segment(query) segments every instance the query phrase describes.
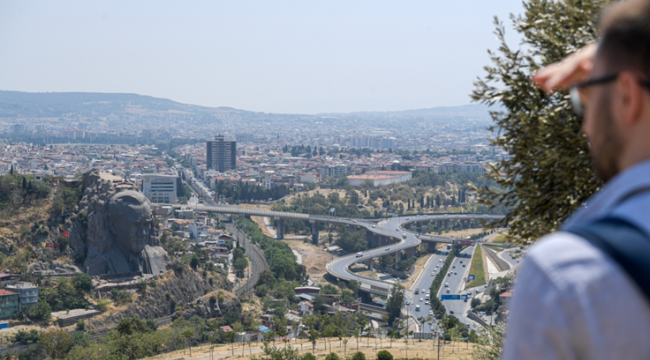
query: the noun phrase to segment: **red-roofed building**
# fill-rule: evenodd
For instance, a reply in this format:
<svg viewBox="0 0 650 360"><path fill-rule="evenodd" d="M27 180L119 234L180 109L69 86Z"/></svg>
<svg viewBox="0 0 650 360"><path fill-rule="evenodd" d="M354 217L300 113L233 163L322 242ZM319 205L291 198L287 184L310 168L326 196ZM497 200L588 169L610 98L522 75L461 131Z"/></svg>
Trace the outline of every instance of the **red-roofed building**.
<svg viewBox="0 0 650 360"><path fill-rule="evenodd" d="M223 332L227 333L235 331L229 326L221 326L220 328Z"/></svg>

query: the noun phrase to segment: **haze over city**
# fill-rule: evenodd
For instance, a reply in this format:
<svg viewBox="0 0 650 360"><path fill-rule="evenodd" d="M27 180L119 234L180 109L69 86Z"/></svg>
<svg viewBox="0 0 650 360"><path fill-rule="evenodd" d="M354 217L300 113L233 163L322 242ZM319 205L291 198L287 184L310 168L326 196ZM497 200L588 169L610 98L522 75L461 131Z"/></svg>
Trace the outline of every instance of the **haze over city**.
<svg viewBox="0 0 650 360"><path fill-rule="evenodd" d="M332 1L325 3L291 1L213 2L180 3L151 1L86 2L82 1L59 2L39 1L20 2L0 1L0 89L35 92L68 92L72 91L134 93L166 98L185 103L207 106L229 106L246 110L282 113L307 113L399 110L468 104L473 82L488 62L487 49L496 47L492 14L509 24L508 14L522 11L520 0L461 2ZM508 37L515 45L519 38Z"/></svg>

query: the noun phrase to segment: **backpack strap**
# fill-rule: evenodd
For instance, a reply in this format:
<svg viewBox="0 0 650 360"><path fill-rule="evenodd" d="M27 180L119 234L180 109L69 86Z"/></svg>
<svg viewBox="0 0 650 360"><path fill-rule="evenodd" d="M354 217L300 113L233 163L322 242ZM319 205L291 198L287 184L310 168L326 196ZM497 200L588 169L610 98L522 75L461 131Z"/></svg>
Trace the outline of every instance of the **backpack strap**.
<svg viewBox="0 0 650 360"><path fill-rule="evenodd" d="M607 255L622 268L644 294L650 302L650 237L642 230L627 220L615 217L606 217L593 222L568 228L563 230L583 238Z"/></svg>

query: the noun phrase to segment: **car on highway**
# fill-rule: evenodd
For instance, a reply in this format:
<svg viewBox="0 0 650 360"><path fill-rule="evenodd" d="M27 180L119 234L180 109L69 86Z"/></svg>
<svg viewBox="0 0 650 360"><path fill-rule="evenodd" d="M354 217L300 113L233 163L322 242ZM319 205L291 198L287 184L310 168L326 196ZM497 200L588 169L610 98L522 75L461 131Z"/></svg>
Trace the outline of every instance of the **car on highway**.
<svg viewBox="0 0 650 360"><path fill-rule="evenodd" d="M451 276L453 274L450 272L449 271L448 276Z"/></svg>
<svg viewBox="0 0 650 360"><path fill-rule="evenodd" d="M422 288L422 293L426 293L426 289L424 288Z"/></svg>
<svg viewBox="0 0 650 360"><path fill-rule="evenodd" d="M418 305L416 305L415 311L420 311L420 306Z"/></svg>
<svg viewBox="0 0 650 360"><path fill-rule="evenodd" d="M431 309L429 312L430 317L431 316L433 316L433 312Z"/></svg>
<svg viewBox="0 0 650 360"><path fill-rule="evenodd" d="M444 287L445 285L445 287L449 287L449 283L445 283Z"/></svg>
<svg viewBox="0 0 650 360"><path fill-rule="evenodd" d="M447 288L446 293L450 293L450 289L448 289Z"/></svg>
<svg viewBox="0 0 650 360"><path fill-rule="evenodd" d="M416 288L414 294L417 294L415 295L419 294L419 289Z"/></svg>
<svg viewBox="0 0 650 360"><path fill-rule="evenodd" d="M406 305L410 305L410 301L408 300L406 300L405 303Z"/></svg>
<svg viewBox="0 0 650 360"><path fill-rule="evenodd" d="M375 228L377 226L373 225L372 224L372 228Z"/></svg>
<svg viewBox="0 0 650 360"><path fill-rule="evenodd" d="M406 218L406 220L410 220L410 218Z"/></svg>
<svg viewBox="0 0 650 360"><path fill-rule="evenodd" d="M385 251L389 251L390 249L391 248L386 248Z"/></svg>
<svg viewBox="0 0 650 360"><path fill-rule="evenodd" d="M464 265L463 263L463 267L466 267L465 263Z"/></svg>
<svg viewBox="0 0 650 360"><path fill-rule="evenodd" d="M452 310L450 310L450 314L454 314L454 311Z"/></svg>
<svg viewBox="0 0 650 360"><path fill-rule="evenodd" d="M461 265L463 262L461 259L460 261Z"/></svg>
<svg viewBox="0 0 650 360"><path fill-rule="evenodd" d="M353 222L357 223L358 221L357 220L353 220Z"/></svg>
<svg viewBox="0 0 650 360"><path fill-rule="evenodd" d="M423 298L420 298L419 301L422 302L424 301Z"/></svg>
<svg viewBox="0 0 650 360"><path fill-rule="evenodd" d="M356 255L357 259L358 258L363 256L363 253L362 252L358 252Z"/></svg>
<svg viewBox="0 0 650 360"><path fill-rule="evenodd" d="M454 275L457 275L457 272L454 272Z"/></svg>
<svg viewBox="0 0 650 360"><path fill-rule="evenodd" d="M431 272L431 276L434 276L435 274L435 272Z"/></svg>
<svg viewBox="0 0 650 360"><path fill-rule="evenodd" d="M452 268L455 268L455 265L453 265Z"/></svg>

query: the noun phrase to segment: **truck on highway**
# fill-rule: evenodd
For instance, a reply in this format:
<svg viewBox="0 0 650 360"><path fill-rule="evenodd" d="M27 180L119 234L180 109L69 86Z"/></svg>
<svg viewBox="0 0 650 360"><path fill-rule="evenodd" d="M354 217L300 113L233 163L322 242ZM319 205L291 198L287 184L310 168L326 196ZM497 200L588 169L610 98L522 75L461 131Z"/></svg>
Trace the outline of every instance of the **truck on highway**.
<svg viewBox="0 0 650 360"><path fill-rule="evenodd" d="M416 305L415 311L420 311L420 305Z"/></svg>

